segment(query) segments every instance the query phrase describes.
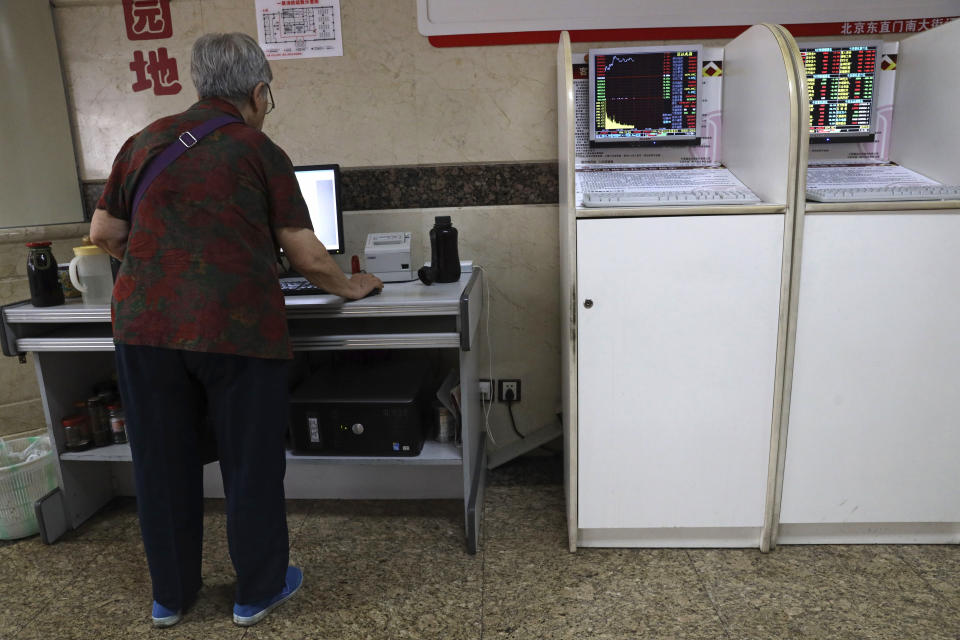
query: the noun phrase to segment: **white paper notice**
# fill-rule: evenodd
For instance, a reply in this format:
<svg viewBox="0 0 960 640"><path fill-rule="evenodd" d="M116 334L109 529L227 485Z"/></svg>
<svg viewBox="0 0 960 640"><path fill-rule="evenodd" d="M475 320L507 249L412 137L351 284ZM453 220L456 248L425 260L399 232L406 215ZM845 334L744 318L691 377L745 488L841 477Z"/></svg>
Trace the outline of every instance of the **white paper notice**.
<svg viewBox="0 0 960 640"><path fill-rule="evenodd" d="M260 45L269 60L337 56L343 56L339 0L256 0L257 24Z"/></svg>
<svg viewBox="0 0 960 640"><path fill-rule="evenodd" d="M905 167L897 165L868 165L864 166L843 166L809 167L807 174L807 188L839 188L855 186L861 188L885 188L935 184L939 183Z"/></svg>
<svg viewBox="0 0 960 640"><path fill-rule="evenodd" d="M686 168L682 169L622 167L605 167L577 168L575 175L576 203L582 205L583 193L618 193L652 191L660 192L702 190L722 192L742 192L754 194L725 167Z"/></svg>

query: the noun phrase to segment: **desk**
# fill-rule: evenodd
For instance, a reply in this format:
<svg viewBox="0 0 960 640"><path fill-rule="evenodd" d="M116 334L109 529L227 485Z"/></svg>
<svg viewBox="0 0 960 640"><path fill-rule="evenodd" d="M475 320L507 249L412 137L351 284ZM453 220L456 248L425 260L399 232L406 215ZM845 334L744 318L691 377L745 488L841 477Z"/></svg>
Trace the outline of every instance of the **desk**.
<svg viewBox="0 0 960 640"><path fill-rule="evenodd" d="M475 553L479 531L486 459L477 374L477 335L482 306L482 271L478 269L463 274L459 282L426 286L418 282L387 284L382 294L349 302L333 295L287 297L286 306L293 351L425 349L456 350L462 396L462 446L428 441L417 457L357 457L287 454L286 494L288 498L463 498L467 552ZM3 307L2 346L6 356L33 353L48 431L59 452L57 462L68 527L76 528L116 495L132 495L129 445L115 445L78 452L67 452L59 420L73 412L73 401L88 396L92 382L109 376L115 370L109 306L88 306L75 302L56 307L36 308L25 302ZM210 464L204 468L205 496L222 496L218 465Z"/></svg>

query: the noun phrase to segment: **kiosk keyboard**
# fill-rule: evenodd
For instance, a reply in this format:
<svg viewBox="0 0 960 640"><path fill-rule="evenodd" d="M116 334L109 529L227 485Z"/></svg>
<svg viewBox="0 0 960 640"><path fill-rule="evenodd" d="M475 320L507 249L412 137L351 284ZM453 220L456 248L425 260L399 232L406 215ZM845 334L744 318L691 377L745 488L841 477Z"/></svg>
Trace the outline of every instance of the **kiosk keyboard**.
<svg viewBox="0 0 960 640"><path fill-rule="evenodd" d="M680 206L714 205L712 204L732 205L755 204L760 202L759 198L749 190L724 190L694 189L692 190L638 191L628 192L588 192L583 194L583 206L592 208L609 207Z"/></svg>
<svg viewBox="0 0 960 640"><path fill-rule="evenodd" d="M808 200L823 202L896 201L925 200L947 200L960 199L960 186L954 186L929 184L925 185L877 187L848 187L808 188L806 192Z"/></svg>

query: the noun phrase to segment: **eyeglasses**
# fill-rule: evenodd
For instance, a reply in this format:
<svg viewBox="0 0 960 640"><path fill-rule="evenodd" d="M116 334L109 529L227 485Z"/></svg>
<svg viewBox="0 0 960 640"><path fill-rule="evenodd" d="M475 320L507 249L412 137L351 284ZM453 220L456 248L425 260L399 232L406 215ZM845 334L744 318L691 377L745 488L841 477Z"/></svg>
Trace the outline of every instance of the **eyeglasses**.
<svg viewBox="0 0 960 640"><path fill-rule="evenodd" d="M268 114L274 110L276 105L273 97L271 89L269 84L265 84L268 92L268 106L265 114Z"/></svg>

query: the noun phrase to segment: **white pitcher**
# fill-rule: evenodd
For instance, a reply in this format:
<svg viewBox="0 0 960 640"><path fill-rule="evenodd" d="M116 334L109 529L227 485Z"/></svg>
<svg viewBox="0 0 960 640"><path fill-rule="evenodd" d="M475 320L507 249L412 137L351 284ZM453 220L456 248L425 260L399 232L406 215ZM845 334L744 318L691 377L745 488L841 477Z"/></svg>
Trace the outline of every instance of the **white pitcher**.
<svg viewBox="0 0 960 640"><path fill-rule="evenodd" d="M82 300L85 305L107 305L111 303L113 284L113 279L109 255L96 246L73 247L74 255L69 265L69 276L74 287L81 292Z"/></svg>

